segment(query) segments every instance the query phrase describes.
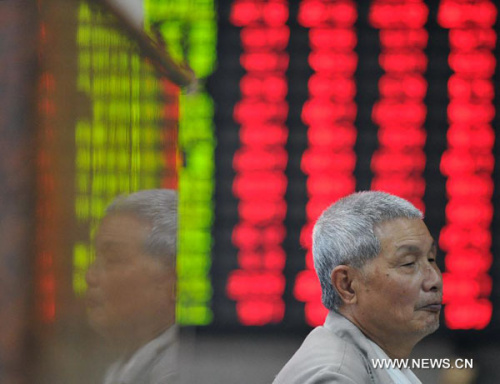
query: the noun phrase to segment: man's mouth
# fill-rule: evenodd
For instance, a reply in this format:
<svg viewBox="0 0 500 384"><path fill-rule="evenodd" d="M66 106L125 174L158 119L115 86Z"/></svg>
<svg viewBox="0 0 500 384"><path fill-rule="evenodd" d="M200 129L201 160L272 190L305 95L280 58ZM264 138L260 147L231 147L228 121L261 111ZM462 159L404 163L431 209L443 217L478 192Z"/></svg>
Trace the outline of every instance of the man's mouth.
<svg viewBox="0 0 500 384"><path fill-rule="evenodd" d="M97 300L96 298L91 296L87 296L85 299L86 306L89 308L93 308L97 307L101 305L101 301Z"/></svg>
<svg viewBox="0 0 500 384"><path fill-rule="evenodd" d="M438 302L430 303L419 308L419 310L422 310L432 312L440 312L442 305L440 301Z"/></svg>

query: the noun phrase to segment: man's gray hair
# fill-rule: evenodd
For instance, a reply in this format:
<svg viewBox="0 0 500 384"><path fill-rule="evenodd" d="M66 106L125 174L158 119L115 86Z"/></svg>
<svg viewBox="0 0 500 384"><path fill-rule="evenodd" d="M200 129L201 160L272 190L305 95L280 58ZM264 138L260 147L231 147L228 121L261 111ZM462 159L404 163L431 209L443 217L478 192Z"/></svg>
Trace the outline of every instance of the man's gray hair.
<svg viewBox="0 0 500 384"><path fill-rule="evenodd" d="M144 244L145 252L167 263L175 262L177 238L177 214L178 198L176 190L166 189L152 189L150 190L144 190L127 195L118 196L109 206L106 211L107 214L124 213L132 215L147 222L151 227L149 235Z"/></svg>
<svg viewBox="0 0 500 384"><path fill-rule="evenodd" d="M350 265L356 268L361 268L365 262L376 257L380 252L380 242L374 232L375 226L385 221L399 218L416 219L423 219L423 213L405 199L384 192L370 191L365 191L352 194L339 200L324 211L316 222L313 231L313 254L315 269L320 281L322 292L322 300L325 307L331 310L338 310L342 304L341 300L331 282L331 272L339 265Z"/></svg>

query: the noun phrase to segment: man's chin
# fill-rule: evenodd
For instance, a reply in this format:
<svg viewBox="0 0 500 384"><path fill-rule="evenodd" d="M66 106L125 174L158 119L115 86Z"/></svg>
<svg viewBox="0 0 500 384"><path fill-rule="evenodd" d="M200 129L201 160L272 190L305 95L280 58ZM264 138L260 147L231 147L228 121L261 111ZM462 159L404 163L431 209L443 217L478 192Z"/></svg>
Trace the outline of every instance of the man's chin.
<svg viewBox="0 0 500 384"><path fill-rule="evenodd" d="M102 310L96 308L87 310L87 321L90 327L96 332L102 335L106 334L106 329L109 328L107 319L106 315L102 313Z"/></svg>
<svg viewBox="0 0 500 384"><path fill-rule="evenodd" d="M422 330L423 337L427 336L435 332L439 327L439 317L438 317L434 320L430 321L425 324Z"/></svg>

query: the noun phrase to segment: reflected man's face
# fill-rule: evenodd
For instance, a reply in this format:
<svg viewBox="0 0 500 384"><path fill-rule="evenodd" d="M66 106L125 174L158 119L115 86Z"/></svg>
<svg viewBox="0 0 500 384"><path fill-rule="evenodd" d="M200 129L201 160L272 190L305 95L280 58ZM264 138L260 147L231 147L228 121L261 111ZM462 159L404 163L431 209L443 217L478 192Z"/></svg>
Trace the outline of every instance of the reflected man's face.
<svg viewBox="0 0 500 384"><path fill-rule="evenodd" d="M174 280L165 266L158 260L145 253L143 245L150 229L149 225L129 214L117 213L106 216L103 220L96 235L96 259L94 263L89 269L86 276L88 287L86 298L89 322L94 329L107 336L116 336L133 332L136 328L145 326L159 316L164 316L165 305L172 305L172 295Z"/></svg>

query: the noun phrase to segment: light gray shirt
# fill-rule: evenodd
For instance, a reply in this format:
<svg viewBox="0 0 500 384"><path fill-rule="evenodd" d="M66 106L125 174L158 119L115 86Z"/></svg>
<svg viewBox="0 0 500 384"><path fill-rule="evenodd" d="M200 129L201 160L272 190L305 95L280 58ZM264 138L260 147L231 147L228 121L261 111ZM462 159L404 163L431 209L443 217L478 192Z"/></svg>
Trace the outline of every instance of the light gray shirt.
<svg viewBox="0 0 500 384"><path fill-rule="evenodd" d="M401 369L389 367L386 370L391 378L395 383L402 384L422 384L415 374L408 368L403 368ZM373 341L369 340L380 361L386 361L386 362L391 360L387 354L382 350L382 348L375 343Z"/></svg>
<svg viewBox="0 0 500 384"><path fill-rule="evenodd" d="M373 343L352 323L337 312L330 311L323 326L316 327L306 338L301 346L284 367L274 380L273 384L329 384L333 383L352 384L385 384L396 383L385 369L372 367L371 360L380 358L373 347Z"/></svg>

